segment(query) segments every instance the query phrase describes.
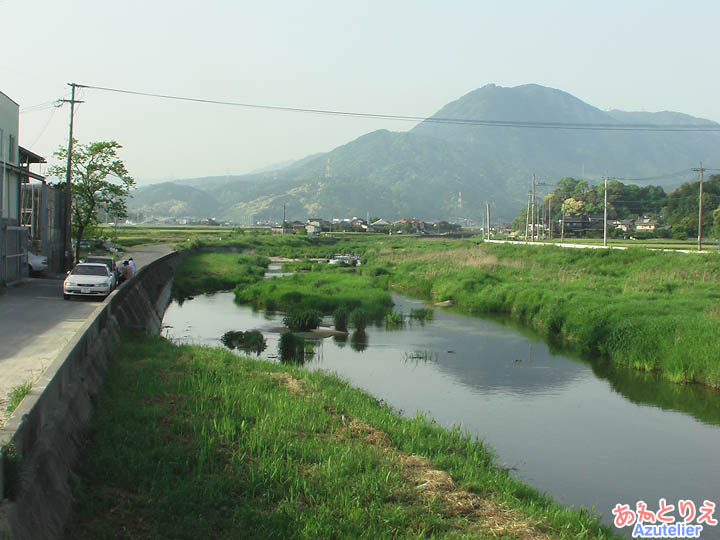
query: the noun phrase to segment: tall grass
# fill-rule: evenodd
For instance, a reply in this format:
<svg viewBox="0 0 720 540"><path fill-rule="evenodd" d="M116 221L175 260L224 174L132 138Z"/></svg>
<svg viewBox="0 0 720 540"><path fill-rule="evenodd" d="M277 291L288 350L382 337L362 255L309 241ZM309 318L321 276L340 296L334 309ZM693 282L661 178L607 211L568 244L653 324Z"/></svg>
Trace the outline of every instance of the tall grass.
<svg viewBox="0 0 720 540"><path fill-rule="evenodd" d="M248 285L240 285L235 288L235 296L237 301L264 307L270 307L287 311L304 310L316 310L324 314L331 314L340 308L350 311L361 308L372 321L382 319L392 306L391 296L387 289L387 280L361 275L351 268L335 268L326 265L323 271L298 274L263 281Z"/></svg>
<svg viewBox="0 0 720 540"><path fill-rule="evenodd" d="M114 537L215 538L490 538L498 527L536 537L543 534L559 538L612 538L612 533L586 512L565 509L495 467L492 452L458 430L448 431L421 417L404 420L369 396L328 375L238 357L224 350L174 345L159 338L128 336L111 360L107 382L90 431L91 437L82 469L74 482L75 514L66 538ZM440 487L428 486L428 477L444 480Z"/></svg>
<svg viewBox="0 0 720 540"><path fill-rule="evenodd" d="M224 290L231 290L239 284L249 284L262 280L267 267L270 261L265 257L254 255L247 255L231 253L189 252L183 259L176 270L173 283L173 297L181 299L196 294Z"/></svg>
<svg viewBox="0 0 720 540"><path fill-rule="evenodd" d="M571 346L587 354L604 356L615 362L644 370L661 371L664 377L676 382L701 382L716 387L720 386L720 321L720 261L717 254L700 255L657 252L641 249L622 251L507 245L488 245L453 248L418 244L404 249L375 252L368 257L368 263L392 270L392 284L437 301L449 301L472 314L499 314L508 316L544 334L549 340Z"/></svg>

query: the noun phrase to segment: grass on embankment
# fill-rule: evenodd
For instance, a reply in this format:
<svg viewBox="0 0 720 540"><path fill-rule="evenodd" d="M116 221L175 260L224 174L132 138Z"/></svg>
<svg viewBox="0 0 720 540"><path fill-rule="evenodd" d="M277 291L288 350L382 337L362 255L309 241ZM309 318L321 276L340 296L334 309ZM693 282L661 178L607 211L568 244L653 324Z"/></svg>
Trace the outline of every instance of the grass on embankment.
<svg viewBox="0 0 720 540"><path fill-rule="evenodd" d="M720 263L717 254L683 254L634 249L624 251L509 245L476 245L466 242L450 246L445 243L422 242L396 249L374 250L365 260L392 273L391 283L438 301L448 301L473 314L503 314L537 330L553 341L564 343L585 353L604 356L618 363L645 370L660 371L664 377L676 382L697 381L716 387L720 386Z"/></svg>
<svg viewBox="0 0 720 540"><path fill-rule="evenodd" d="M235 300L274 310L317 310L328 315L340 307L344 307L349 311L359 308L365 312L370 320L383 319L392 306L391 296L388 290L388 276L368 276L359 275L355 268L344 268L323 264L314 266L315 271L295 274L291 276L275 278L248 285L240 284L235 288Z"/></svg>
<svg viewBox="0 0 720 540"><path fill-rule="evenodd" d="M266 269L270 262L267 258L256 255L245 255L234 253L189 252L181 261L175 273L173 284L173 297L178 298L183 298L191 295L222 290L231 290L239 284L250 284L263 279Z"/></svg>
<svg viewBox="0 0 720 540"><path fill-rule="evenodd" d="M93 423L82 469L74 480L75 514L66 537L263 538L611 538L611 532L586 513L562 508L492 465L493 457L481 444L458 432L445 430L421 418L402 419L367 395L330 376L236 356L224 350L174 345L162 339L128 335L111 360L108 378Z"/></svg>

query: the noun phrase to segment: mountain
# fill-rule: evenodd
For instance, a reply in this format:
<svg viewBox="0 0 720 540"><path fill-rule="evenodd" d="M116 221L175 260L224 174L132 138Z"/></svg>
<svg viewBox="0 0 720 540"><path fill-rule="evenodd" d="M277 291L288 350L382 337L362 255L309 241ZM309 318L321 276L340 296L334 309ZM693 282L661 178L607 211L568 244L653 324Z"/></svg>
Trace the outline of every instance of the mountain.
<svg viewBox="0 0 720 540"><path fill-rule="evenodd" d="M251 217L262 220L279 221L285 204L288 219L377 215L389 219L416 217L424 219L477 220L484 214L486 200L492 203L493 218L509 221L525 203L533 171L541 183L553 184L565 176L600 178L604 173L623 178L641 178L659 176L697 166L699 161L710 161L720 147L720 132L603 131L586 129L581 124L597 124L620 127L632 124L719 125L713 122L674 112L649 113L600 110L563 91L533 84L507 88L490 84L473 91L446 106L407 132L373 131L325 154L315 154L276 171L239 176L210 177L172 182L176 186L185 186L206 192L219 205L213 216L245 223ZM541 123L579 124L576 129L519 128L451 123L452 119ZM186 202L189 215L199 216L201 199L193 192L180 193L172 186L165 199ZM131 210L136 203L148 209L145 190L165 184L158 184L137 190ZM670 189L690 178L673 177L656 183ZM332 177L326 177L327 158L331 161Z"/></svg>
<svg viewBox="0 0 720 540"><path fill-rule="evenodd" d="M135 191L128 202L128 206L131 212L141 212L147 215L175 217L213 217L221 210L221 206L217 199L205 191L186 185L175 182L164 182L143 187Z"/></svg>

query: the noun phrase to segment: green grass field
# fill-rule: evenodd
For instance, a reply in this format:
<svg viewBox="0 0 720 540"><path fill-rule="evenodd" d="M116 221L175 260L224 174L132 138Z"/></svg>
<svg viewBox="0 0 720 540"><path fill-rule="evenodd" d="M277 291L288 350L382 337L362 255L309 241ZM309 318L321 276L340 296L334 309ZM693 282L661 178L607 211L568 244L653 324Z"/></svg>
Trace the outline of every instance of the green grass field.
<svg viewBox="0 0 720 540"><path fill-rule="evenodd" d="M233 355L228 351L192 346L176 346L160 338L128 335L111 359L108 377L93 421L84 463L74 480L75 514L65 538L369 538L446 538L597 539L614 537L588 512L563 508L495 466L492 452L457 430L445 430L421 417L406 420L362 392L333 377Z"/></svg>

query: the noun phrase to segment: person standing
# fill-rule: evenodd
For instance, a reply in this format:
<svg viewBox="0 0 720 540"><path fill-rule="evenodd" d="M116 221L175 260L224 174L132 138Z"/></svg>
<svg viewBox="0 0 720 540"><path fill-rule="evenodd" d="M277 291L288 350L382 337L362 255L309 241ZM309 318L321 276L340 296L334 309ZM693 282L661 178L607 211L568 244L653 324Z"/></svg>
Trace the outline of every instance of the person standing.
<svg viewBox="0 0 720 540"><path fill-rule="evenodd" d="M125 261L122 268L123 274L123 281L127 281L131 279L134 275L133 267L132 266L129 262L130 261Z"/></svg>
<svg viewBox="0 0 720 540"><path fill-rule="evenodd" d="M136 266L132 257L131 256L128 260L128 262L132 268L133 277L136 273Z"/></svg>

